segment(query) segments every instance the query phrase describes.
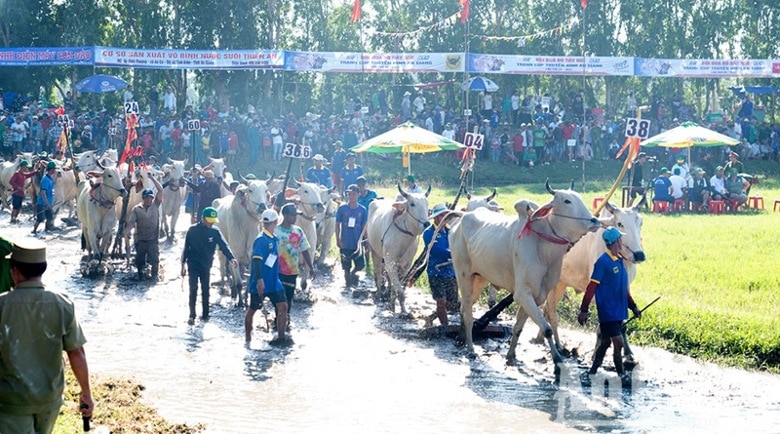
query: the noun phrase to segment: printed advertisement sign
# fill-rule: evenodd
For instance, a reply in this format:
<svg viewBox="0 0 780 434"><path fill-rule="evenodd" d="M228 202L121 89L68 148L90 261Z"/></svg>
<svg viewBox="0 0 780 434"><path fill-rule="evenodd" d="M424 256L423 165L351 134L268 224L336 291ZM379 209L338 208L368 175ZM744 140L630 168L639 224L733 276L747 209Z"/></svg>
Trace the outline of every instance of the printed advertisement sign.
<svg viewBox="0 0 780 434"><path fill-rule="evenodd" d="M633 57L594 57L566 56L504 55L469 54L469 72L478 73L489 73L535 75L622 76L630 76L634 73Z"/></svg>
<svg viewBox="0 0 780 434"><path fill-rule="evenodd" d="M777 60L767 60L763 59L747 60L696 59L657 59L635 58L635 74L639 76L662 77L724 78L737 77L767 77L780 76L780 71L773 71L777 64Z"/></svg>
<svg viewBox="0 0 780 434"><path fill-rule="evenodd" d="M464 65L462 53L357 53L335 52L299 52L287 51L285 56L284 69L290 71L299 71L373 73L411 73L434 72L463 72Z"/></svg>
<svg viewBox="0 0 780 434"><path fill-rule="evenodd" d="M72 47L70 48L4 48L0 49L0 66L40 66L63 65L93 65L93 47Z"/></svg>
<svg viewBox="0 0 780 434"><path fill-rule="evenodd" d="M281 69L284 62L284 51L280 50L183 50L161 49L131 49L107 47L95 47L95 66L165 69Z"/></svg>

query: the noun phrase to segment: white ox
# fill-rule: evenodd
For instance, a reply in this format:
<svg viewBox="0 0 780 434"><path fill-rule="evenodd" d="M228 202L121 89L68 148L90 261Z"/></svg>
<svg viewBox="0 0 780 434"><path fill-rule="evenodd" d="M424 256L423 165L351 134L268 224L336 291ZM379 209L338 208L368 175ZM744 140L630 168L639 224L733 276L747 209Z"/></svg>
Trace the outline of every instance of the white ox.
<svg viewBox="0 0 780 434"><path fill-rule="evenodd" d="M313 183L305 182L294 181L299 188L291 190L294 192L292 199L300 212L294 223L302 229L311 248L309 252L313 261L316 247L318 243L318 235L316 225L317 214L324 211L324 206L321 200L322 191L328 192L327 188ZM299 275L302 289L306 289L308 284L307 280L311 272L302 255L299 255Z"/></svg>
<svg viewBox="0 0 780 434"><path fill-rule="evenodd" d="M172 242L174 238L176 225L186 193L184 176L186 160L173 160L169 159L169 164L163 165L163 202L161 206L161 217L162 229L165 233L167 242Z"/></svg>
<svg viewBox="0 0 780 434"><path fill-rule="evenodd" d="M111 241L111 237L117 222L115 203L117 198L126 194L119 172L115 166L102 166L100 162L96 163L101 172L94 171L88 172L87 176L98 178L98 181L85 181L80 184L80 191L78 199L77 214L82 226L82 233L87 251L90 259L96 259L100 261L107 252Z"/></svg>
<svg viewBox="0 0 780 434"><path fill-rule="evenodd" d="M427 198L431 190L430 186L425 194L409 193L402 190L398 184L400 195L396 201L381 199L373 200L369 206L368 221L366 231L373 263L375 284L379 295L383 291L384 281L384 273L387 273L391 285L390 309L395 312L395 302L398 298L401 314L406 314L404 285L401 280L409 269L417 249L419 236L430 223L428 219L428 202Z"/></svg>
<svg viewBox="0 0 780 434"><path fill-rule="evenodd" d="M110 158L106 155L98 155L97 150L91 150L89 151L85 151L81 153L73 155L76 166L81 172L87 173L87 172L100 170L100 165L107 166L116 165L118 159L114 158ZM115 149L111 156L115 157L117 155ZM122 174L122 170L120 169L120 175ZM122 164L126 167L124 163Z"/></svg>
<svg viewBox="0 0 780 434"><path fill-rule="evenodd" d="M323 266L331 248L334 237L336 224L335 218L339 203L336 201L340 198L339 194L327 189L321 189L321 200L323 204L324 210L317 214L316 230L317 234L317 239L316 246L313 246L313 250L320 252L315 264L318 266Z"/></svg>
<svg viewBox="0 0 780 434"><path fill-rule="evenodd" d="M490 209L491 207L490 202L494 199L497 194L495 187L491 194L486 197L482 198L474 198L464 187L464 193L468 200L468 202L465 208L465 211L470 212L482 207Z"/></svg>
<svg viewBox="0 0 780 434"><path fill-rule="evenodd" d="M605 229L601 228L596 232L587 234L578 241L564 257L560 279L554 291L549 292L544 310L545 315L548 319L553 330L555 343L562 348L558 332L558 321L557 306L564 295L567 287L573 287L577 293L581 293L585 291L590 280L596 260L605 252L605 245L602 236ZM604 214L599 220L606 226L613 226L625 234L622 238L622 254L628 275L629 285L636 276L636 264L642 262L646 259L642 246L641 239L642 217L638 212L646 200L644 196L641 201L633 207L627 208L619 208L607 203L604 209ZM631 353L627 346L626 356ZM540 333L537 339L542 338Z"/></svg>
<svg viewBox="0 0 780 434"><path fill-rule="evenodd" d="M518 306L516 323L513 329L507 359L512 362L516 359L516 349L518 338L529 315L545 333L555 364L563 361L553 342L552 330L539 309L559 280L563 258L569 244L577 241L589 231L596 231L600 226L598 220L591 214L578 193L570 190L554 191L547 182L546 187L553 197L551 201L535 211L529 219L527 213L532 204L525 200L518 200L514 206L517 216L507 216L480 208L464 215L460 222L454 225L449 236L452 258L461 295L461 313L463 330L468 350L473 353L472 327L473 323L473 306L483 288L489 283L510 290Z"/></svg>
<svg viewBox="0 0 780 434"><path fill-rule="evenodd" d="M55 185L54 192L54 202L52 210L55 215L63 205L68 205L69 210L68 219L72 218L75 211L74 203L79 193L78 182L76 179L75 171L71 169L58 168L54 180Z"/></svg>
<svg viewBox="0 0 780 434"><path fill-rule="evenodd" d="M239 185L236 189L235 195L230 195L214 200L212 205L217 209L219 218L215 225L219 228L238 262L240 268L249 269L253 244L260 231L261 225L261 213L267 209L269 197L266 181L260 180L244 180L245 185ZM240 270L230 270L233 281L231 297L239 296L238 289L241 283ZM225 257L220 252L219 256L221 272L223 283L227 274ZM244 300L240 296L238 301L241 305Z"/></svg>

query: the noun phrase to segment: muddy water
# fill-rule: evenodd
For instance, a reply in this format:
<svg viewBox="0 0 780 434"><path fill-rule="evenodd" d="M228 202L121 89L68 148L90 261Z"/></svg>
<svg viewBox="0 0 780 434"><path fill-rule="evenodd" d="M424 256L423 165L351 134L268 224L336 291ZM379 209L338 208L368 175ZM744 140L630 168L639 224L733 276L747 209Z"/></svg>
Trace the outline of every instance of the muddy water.
<svg viewBox="0 0 780 434"><path fill-rule="evenodd" d="M477 344L477 358L471 358L447 339L424 340L416 336L423 320L396 318L364 299L342 294L338 272L324 273L315 281L316 304L296 304L292 312L294 347L285 350L268 346L271 334L256 329L251 346L244 345L243 312L224 304L212 307L211 322L187 326L187 296L177 275L180 246L163 247L164 281L154 286L133 282L121 263L113 273L103 279L84 279L78 275L78 240L76 230L46 237L53 260L45 278L49 285L64 287L74 299L89 342L86 347L91 370L100 375L134 376L148 387L144 397L172 422L205 423L209 433L296 432L561 432L574 431L629 432L732 432L737 431L780 432L780 381L779 377L717 367L655 349L634 349L642 362L636 370L633 389L621 390L618 386L582 388L576 360L563 367L560 385L556 385L548 354L542 346L527 343L538 329L528 324L520 341L517 366L505 366L506 341L494 339ZM564 333L564 341L589 356L593 336L571 331ZM432 305L426 296L412 294L410 307L417 318L431 311ZM12 236L26 236L27 226L10 230ZM254 323L264 322L258 312Z"/></svg>

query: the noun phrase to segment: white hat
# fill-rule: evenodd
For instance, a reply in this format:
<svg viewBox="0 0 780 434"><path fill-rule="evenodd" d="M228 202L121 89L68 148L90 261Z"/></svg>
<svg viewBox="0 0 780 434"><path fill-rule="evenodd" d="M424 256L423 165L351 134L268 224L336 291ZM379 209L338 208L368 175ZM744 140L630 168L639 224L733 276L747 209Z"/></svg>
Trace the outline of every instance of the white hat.
<svg viewBox="0 0 780 434"><path fill-rule="evenodd" d="M263 222L274 222L278 221L279 217L277 212L273 209L266 209L262 214L262 218Z"/></svg>
<svg viewBox="0 0 780 434"><path fill-rule="evenodd" d="M432 219L441 214L449 211L445 203L439 203L434 206L431 210L430 217L428 218Z"/></svg>
<svg viewBox="0 0 780 434"><path fill-rule="evenodd" d="M325 159L323 155L321 154L315 154L312 159L315 161L325 161Z"/></svg>
<svg viewBox="0 0 780 434"><path fill-rule="evenodd" d="M409 96L412 94L408 91L407 90L404 94L404 96Z"/></svg>

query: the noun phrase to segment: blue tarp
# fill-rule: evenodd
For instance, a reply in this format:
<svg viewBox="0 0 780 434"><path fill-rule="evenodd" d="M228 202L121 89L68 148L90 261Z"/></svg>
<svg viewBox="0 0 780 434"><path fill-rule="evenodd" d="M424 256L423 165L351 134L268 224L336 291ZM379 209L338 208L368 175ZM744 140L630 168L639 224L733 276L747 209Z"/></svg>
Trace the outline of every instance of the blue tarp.
<svg viewBox="0 0 780 434"><path fill-rule="evenodd" d="M737 87L731 87L730 89L733 93L741 98L744 98L745 92L749 93L762 95L780 93L780 88L769 86L741 86Z"/></svg>

